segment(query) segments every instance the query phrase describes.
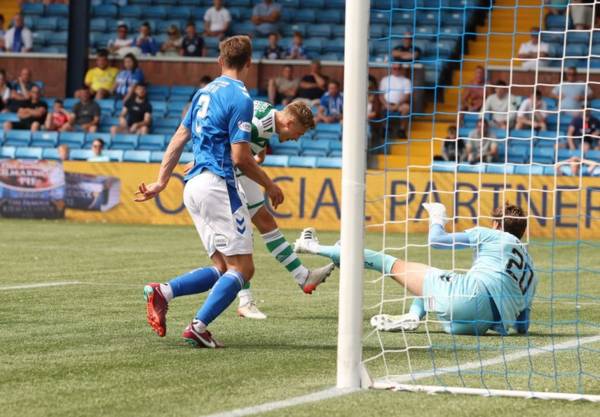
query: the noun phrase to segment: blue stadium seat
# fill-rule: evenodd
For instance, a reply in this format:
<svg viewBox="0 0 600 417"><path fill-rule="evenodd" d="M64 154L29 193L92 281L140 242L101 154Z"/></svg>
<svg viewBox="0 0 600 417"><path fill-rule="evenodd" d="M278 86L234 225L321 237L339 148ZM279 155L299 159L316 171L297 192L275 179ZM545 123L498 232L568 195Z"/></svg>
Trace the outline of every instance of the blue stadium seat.
<svg viewBox="0 0 600 417"><path fill-rule="evenodd" d="M264 166L266 166L287 167L288 165L289 156L285 155L267 155L263 163Z"/></svg>
<svg viewBox="0 0 600 417"><path fill-rule="evenodd" d="M142 14L145 19L150 19L155 20L166 19L168 14L167 8L164 6L152 6L154 7L149 7L143 8Z"/></svg>
<svg viewBox="0 0 600 417"><path fill-rule="evenodd" d="M294 156L299 155L301 150L300 143L292 141L288 141L281 143L275 138L272 138L270 143L274 153L275 154Z"/></svg>
<svg viewBox="0 0 600 417"><path fill-rule="evenodd" d="M192 152L183 152L180 158L179 163L183 164L194 161L194 156Z"/></svg>
<svg viewBox="0 0 600 417"><path fill-rule="evenodd" d="M238 22L233 23L233 31L235 34L248 35L253 33L254 31L254 24L248 21L242 21Z"/></svg>
<svg viewBox="0 0 600 417"><path fill-rule="evenodd" d="M155 134L150 134L148 135L141 135L139 140L137 149L140 150L158 151L162 151L165 147L165 140L163 135Z"/></svg>
<svg viewBox="0 0 600 417"><path fill-rule="evenodd" d="M46 6L46 15L51 16L64 17L68 17L69 15L69 6L64 4L50 4Z"/></svg>
<svg viewBox="0 0 600 417"><path fill-rule="evenodd" d="M4 147L0 147L0 159L14 159L15 157L16 148L12 146L2 146Z"/></svg>
<svg viewBox="0 0 600 417"><path fill-rule="evenodd" d="M178 117L176 118L157 118L153 121L153 125L154 129L161 128L169 129L171 133L173 132L179 127L180 123L180 119Z"/></svg>
<svg viewBox="0 0 600 417"><path fill-rule="evenodd" d="M11 130L5 133L5 137L4 146L20 146L25 147L29 145L31 137L31 132L28 130Z"/></svg>
<svg viewBox="0 0 600 417"><path fill-rule="evenodd" d="M330 157L341 158L342 156L342 151L340 150L332 150L329 155Z"/></svg>
<svg viewBox="0 0 600 417"><path fill-rule="evenodd" d="M269 42L267 38L254 38L252 42L253 42L253 48L254 50L262 52L267 47Z"/></svg>
<svg viewBox="0 0 600 417"><path fill-rule="evenodd" d="M600 151L595 151L591 150L593 151L588 151L585 155L586 158L589 159L600 162Z"/></svg>
<svg viewBox="0 0 600 417"><path fill-rule="evenodd" d="M311 23L315 22L316 18L316 14L314 10L310 9L302 9L298 10L294 17L294 21L296 22L303 23Z"/></svg>
<svg viewBox="0 0 600 417"><path fill-rule="evenodd" d="M181 114L188 104L187 100L183 101L169 101L167 104L167 113L169 117L180 117Z"/></svg>
<svg viewBox="0 0 600 417"><path fill-rule="evenodd" d="M102 113L107 114L112 114L114 110L115 104L115 100L113 99L99 99L101 100L96 100L96 103L100 106L101 110Z"/></svg>
<svg viewBox="0 0 600 417"><path fill-rule="evenodd" d="M59 153L57 148L43 148L42 153L42 159L49 160L60 160L60 158Z"/></svg>
<svg viewBox="0 0 600 417"><path fill-rule="evenodd" d="M535 147L533 153L533 162L544 164L551 164L555 163L555 155L553 147Z"/></svg>
<svg viewBox="0 0 600 417"><path fill-rule="evenodd" d="M0 123L7 122L5 121L18 122L19 120L17 113L7 112L5 113L0 113Z"/></svg>
<svg viewBox="0 0 600 417"><path fill-rule="evenodd" d="M5 137L5 133L4 130L0 130L0 146L2 145Z"/></svg>
<svg viewBox="0 0 600 417"><path fill-rule="evenodd" d="M305 24L301 23L296 23L294 24L289 25L284 25L282 29L282 32L284 36L289 37L293 36L295 32L299 32L300 33L304 36L306 36L307 30L307 28Z"/></svg>
<svg viewBox="0 0 600 417"><path fill-rule="evenodd" d="M170 93L171 97L174 96L182 96L186 98L184 99L189 99L190 96L196 91L197 87L193 86L172 86L170 89Z"/></svg>
<svg viewBox="0 0 600 417"><path fill-rule="evenodd" d="M85 137L84 133L80 132L61 132L59 135L59 142L58 140L59 145L65 144L71 148L76 149L83 147Z"/></svg>
<svg viewBox="0 0 600 417"><path fill-rule="evenodd" d="M322 50L326 53L343 53L344 51L344 39L342 38L338 38L324 43L323 48ZM321 58L324 60L326 59Z"/></svg>
<svg viewBox="0 0 600 417"><path fill-rule="evenodd" d="M82 160L84 161L88 159L93 156L93 154L91 150L83 149L74 149L70 151L69 155L69 159L72 160Z"/></svg>
<svg viewBox="0 0 600 417"><path fill-rule="evenodd" d="M530 145L523 141L510 141L508 149L508 161L510 162L521 163L529 161Z"/></svg>
<svg viewBox="0 0 600 417"><path fill-rule="evenodd" d="M543 175L544 173L544 167L543 167L539 165L516 165L514 170L514 174L519 175Z"/></svg>
<svg viewBox="0 0 600 417"><path fill-rule="evenodd" d="M398 24L413 25L414 21L414 17L413 13L408 11L404 11L404 12L393 13L393 23Z"/></svg>
<svg viewBox="0 0 600 417"><path fill-rule="evenodd" d="M277 2L280 3L284 9L287 8L298 8L300 4L300 0L281 0Z"/></svg>
<svg viewBox="0 0 600 417"><path fill-rule="evenodd" d="M101 4L93 7L92 11L92 15L95 17L116 18L118 13L118 9L115 5L109 4Z"/></svg>
<svg viewBox="0 0 600 417"><path fill-rule="evenodd" d="M457 163L445 161L433 161L432 166L432 170L435 172L453 172L457 169L456 164Z"/></svg>
<svg viewBox="0 0 600 417"><path fill-rule="evenodd" d="M326 157L330 150L330 141L326 140L314 140L310 141L301 141L302 151L302 156L309 156Z"/></svg>
<svg viewBox="0 0 600 417"><path fill-rule="evenodd" d="M314 157L291 156L290 155L288 166L293 167L315 168L316 166L317 159L318 158Z"/></svg>
<svg viewBox="0 0 600 417"><path fill-rule="evenodd" d="M111 143L112 141L112 137L110 133L101 133L98 132L94 133L89 133L85 134L85 139L83 144L82 147L87 149L91 147L95 139L101 139L104 141L105 149L110 148Z"/></svg>
<svg viewBox="0 0 600 417"><path fill-rule="evenodd" d="M321 9L325 7L326 1L324 0L301 0L301 6L306 8L315 9ZM326 10L324 11L320 11L317 13L327 12L330 10Z"/></svg>
<svg viewBox="0 0 600 417"><path fill-rule="evenodd" d="M514 172L514 165L510 164L507 164L499 163L497 164L487 164L485 168L485 172L487 173L494 174L513 174Z"/></svg>
<svg viewBox="0 0 600 417"><path fill-rule="evenodd" d="M515 138L530 138L534 135L530 129L522 129L520 130L514 129L510 131L509 136Z"/></svg>
<svg viewBox="0 0 600 417"><path fill-rule="evenodd" d="M66 46L68 41L68 33L66 32L53 32L46 40L48 45L51 46Z"/></svg>
<svg viewBox="0 0 600 417"><path fill-rule="evenodd" d="M104 150L103 153L104 154L109 157L110 161L113 162L123 162L124 158L123 156L125 151L121 150Z"/></svg>
<svg viewBox="0 0 600 417"><path fill-rule="evenodd" d="M69 25L69 21L68 17L59 17L57 23L57 30L60 31L68 31Z"/></svg>
<svg viewBox="0 0 600 417"><path fill-rule="evenodd" d="M41 159L42 157L42 148L34 147L17 147L15 153L15 158L18 159Z"/></svg>
<svg viewBox="0 0 600 417"><path fill-rule="evenodd" d="M41 3L23 3L21 6L21 13L25 16L43 16L44 14L44 5Z"/></svg>
<svg viewBox="0 0 600 417"><path fill-rule="evenodd" d="M150 151L140 150L124 150L123 161L126 162L141 162L150 163Z"/></svg>
<svg viewBox="0 0 600 417"><path fill-rule="evenodd" d="M63 100L63 104L66 109L71 110L78 101L79 103L79 100L75 98L66 98Z"/></svg>
<svg viewBox="0 0 600 417"><path fill-rule="evenodd" d="M548 30L555 31L563 31L565 30L566 22L566 16L564 15L548 15L546 19L547 27Z"/></svg>
<svg viewBox="0 0 600 417"><path fill-rule="evenodd" d="M136 149L138 141L138 135L134 134L117 134L112 138L112 142L110 148L110 149L125 150L132 150Z"/></svg>
<svg viewBox="0 0 600 417"><path fill-rule="evenodd" d="M457 165L457 168L458 172L472 173L476 173L485 172L485 168L486 168L484 164L476 164L472 165L468 164L462 164L462 163Z"/></svg>
<svg viewBox="0 0 600 417"><path fill-rule="evenodd" d="M30 146L46 148L52 148L57 146L58 142L58 132L52 132L38 131L32 133L32 138Z"/></svg>
<svg viewBox="0 0 600 417"><path fill-rule="evenodd" d="M157 101L151 100L150 104L152 105L152 113L155 115L163 115L166 113L167 109L167 105L166 101Z"/></svg>
<svg viewBox="0 0 600 417"><path fill-rule="evenodd" d="M143 10L141 6L132 5L130 6L123 6L119 8L119 17L122 18L129 18L140 19L142 16ZM143 8L146 9L151 9L149 8Z"/></svg>
<svg viewBox="0 0 600 417"><path fill-rule="evenodd" d="M589 32L567 32L567 44L584 44L587 48L589 45L590 37Z"/></svg>
<svg viewBox="0 0 600 417"><path fill-rule="evenodd" d="M150 162L154 163L158 163L162 162L163 157L165 152L163 151L152 151L150 155Z"/></svg>
<svg viewBox="0 0 600 417"><path fill-rule="evenodd" d="M181 28L181 21L179 20L172 19L168 20L162 20L157 22L156 28L156 32L159 33L167 32L170 26L174 25L175 26L179 28ZM175 8L178 9L180 8Z"/></svg>
<svg viewBox="0 0 600 417"><path fill-rule="evenodd" d="M334 158L328 157L330 158L319 157L321 158L317 158L316 167L319 168L341 168L342 164L342 162L341 158L337 157L338 158Z"/></svg>
<svg viewBox="0 0 600 417"><path fill-rule="evenodd" d="M321 10L316 15L316 22L321 23L338 24L343 22L344 18L344 12L340 10Z"/></svg>
<svg viewBox="0 0 600 417"><path fill-rule="evenodd" d="M589 55L589 49L587 45L577 44L567 44L564 57L585 57Z"/></svg>
<svg viewBox="0 0 600 417"><path fill-rule="evenodd" d="M305 46L307 41L313 40L315 38L330 38L332 34L332 26L329 24L314 24L309 27L308 32L311 37L305 40Z"/></svg>
<svg viewBox="0 0 600 417"><path fill-rule="evenodd" d="M558 152L557 159L558 161L562 161L570 158L574 156L576 156L580 157L581 155L581 151L579 150L571 150L563 148L559 149L558 148Z"/></svg>
<svg viewBox="0 0 600 417"><path fill-rule="evenodd" d="M58 19L55 17L44 17L40 18L36 18L34 24L35 30L47 30L52 31L56 29L58 24Z"/></svg>
<svg viewBox="0 0 600 417"><path fill-rule="evenodd" d="M168 19L177 20L182 20L186 21L190 19L192 17L192 13L190 8L182 7L171 7L167 9Z"/></svg>

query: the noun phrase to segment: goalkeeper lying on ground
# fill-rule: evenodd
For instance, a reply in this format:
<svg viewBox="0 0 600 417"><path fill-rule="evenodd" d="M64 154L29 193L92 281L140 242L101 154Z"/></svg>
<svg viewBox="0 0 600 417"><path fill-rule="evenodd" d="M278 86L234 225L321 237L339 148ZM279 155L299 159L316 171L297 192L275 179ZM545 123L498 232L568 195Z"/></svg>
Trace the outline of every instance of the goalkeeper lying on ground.
<svg viewBox="0 0 600 417"><path fill-rule="evenodd" d="M442 270L423 264L403 261L394 257L366 249L364 253L365 268L385 273L404 286L414 295L423 298L415 298L409 312L399 316L382 314L372 317L371 325L381 331L416 330L427 311L436 313L446 333L484 335L489 329L505 335L512 326L519 333L526 333L529 326L531 306L537 283L532 262L526 249L520 240L528 226L522 208L507 204L494 210L492 228L476 227L460 233L448 233L443 229L448 220L445 207L441 203L423 204L430 217L429 244L436 249L461 249L472 248L474 252L474 263L466 274ZM328 257L339 266L341 247L320 245L313 229L305 229L296 243L295 250L300 253L309 253Z"/></svg>

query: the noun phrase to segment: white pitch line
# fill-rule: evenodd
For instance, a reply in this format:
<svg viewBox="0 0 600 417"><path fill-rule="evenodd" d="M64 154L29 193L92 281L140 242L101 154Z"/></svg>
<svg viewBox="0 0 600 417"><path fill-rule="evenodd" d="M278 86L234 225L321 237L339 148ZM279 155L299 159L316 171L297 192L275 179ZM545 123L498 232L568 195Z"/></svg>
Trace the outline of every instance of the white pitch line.
<svg viewBox="0 0 600 417"><path fill-rule="evenodd" d="M527 349L507 355L502 355L482 361L468 362L460 366L440 368L421 373L393 376L375 381L375 388L389 388L399 383L408 382L444 374L457 372L461 370L475 369L509 362L538 355L570 349L586 344L600 342L600 335L576 339L557 344L544 346L539 348ZM359 389L343 389L331 388L326 390L278 401L202 416L203 417L243 417L290 407L324 400L354 393Z"/></svg>
<svg viewBox="0 0 600 417"><path fill-rule="evenodd" d="M6 286L0 287L0 291L16 290L25 289L41 288L46 287L62 286L71 285L77 285L82 283L78 281L67 281L65 282L52 282L32 284L27 284L10 286Z"/></svg>

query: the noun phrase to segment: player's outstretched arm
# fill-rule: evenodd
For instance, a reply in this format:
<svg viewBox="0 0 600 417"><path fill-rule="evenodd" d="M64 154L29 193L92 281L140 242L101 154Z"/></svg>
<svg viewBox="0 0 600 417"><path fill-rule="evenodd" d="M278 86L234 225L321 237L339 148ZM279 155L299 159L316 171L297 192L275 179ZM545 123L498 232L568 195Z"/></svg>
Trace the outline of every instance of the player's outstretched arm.
<svg viewBox="0 0 600 417"><path fill-rule="evenodd" d="M465 249L471 247L469 236L465 233L447 233L444 228L449 219L446 213L446 209L444 205L440 203L424 203L423 206L429 215L430 225L428 240L430 245L436 249Z"/></svg>
<svg viewBox="0 0 600 417"><path fill-rule="evenodd" d="M186 143L189 139L190 135L189 131L182 123L173 136L165 152L156 182L148 184L141 183L136 194L135 201L140 202L146 201L153 198L161 192L167 185L170 179L172 173L178 163Z"/></svg>
<svg viewBox="0 0 600 417"><path fill-rule="evenodd" d="M236 142L231 145L231 150L232 160L235 166L241 170L246 176L264 187L265 190L271 201L273 208L275 208L283 202L284 198L282 190L273 182L259 165L252 154L249 143L245 142Z"/></svg>

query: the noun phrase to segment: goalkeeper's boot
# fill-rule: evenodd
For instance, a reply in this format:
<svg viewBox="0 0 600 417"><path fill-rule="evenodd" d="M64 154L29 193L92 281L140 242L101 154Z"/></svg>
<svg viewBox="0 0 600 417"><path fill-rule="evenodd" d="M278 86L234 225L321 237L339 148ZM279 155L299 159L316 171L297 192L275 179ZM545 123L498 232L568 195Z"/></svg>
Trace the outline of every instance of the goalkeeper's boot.
<svg viewBox="0 0 600 417"><path fill-rule="evenodd" d="M266 319L268 317L264 313L260 311L256 304L255 300L251 300L245 304L238 307L237 312L238 316L245 318L260 320Z"/></svg>
<svg viewBox="0 0 600 417"><path fill-rule="evenodd" d="M168 303L161 292L159 283L150 283L144 287L144 297L147 303L147 321L152 328L160 337L164 337L166 334L166 316L168 309Z"/></svg>
<svg viewBox="0 0 600 417"><path fill-rule="evenodd" d="M307 294L311 294L315 289L329 277L335 268L335 264L331 263L322 267L310 270L307 278L305 282L301 286L303 292Z"/></svg>
<svg viewBox="0 0 600 417"><path fill-rule="evenodd" d="M373 316L370 321L372 327L380 331L390 332L415 331L419 327L420 321L419 317L415 314L411 313L400 315L395 315L381 314Z"/></svg>
<svg viewBox="0 0 600 417"><path fill-rule="evenodd" d="M222 343L213 338L212 334L207 330L202 331L204 332L199 332L194 328L195 320L186 327L182 335L185 342L194 347L199 348L221 348L225 346Z"/></svg>
<svg viewBox="0 0 600 417"><path fill-rule="evenodd" d="M294 251L297 253L318 254L319 250L319 241L316 234L316 229L312 228L307 228L302 231L300 236L295 242L294 247Z"/></svg>

